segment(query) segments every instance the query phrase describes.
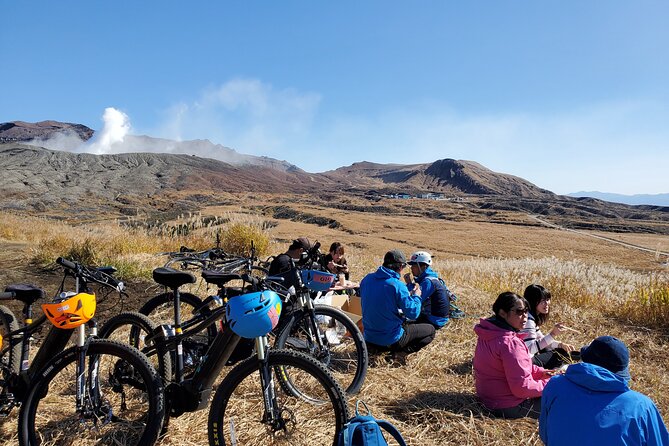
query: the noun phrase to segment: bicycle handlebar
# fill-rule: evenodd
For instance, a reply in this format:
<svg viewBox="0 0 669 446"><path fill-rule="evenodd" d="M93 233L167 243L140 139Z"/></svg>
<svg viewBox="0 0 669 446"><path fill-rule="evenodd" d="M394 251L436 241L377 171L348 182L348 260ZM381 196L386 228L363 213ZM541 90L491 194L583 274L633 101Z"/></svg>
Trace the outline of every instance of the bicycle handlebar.
<svg viewBox="0 0 669 446"><path fill-rule="evenodd" d="M77 271L77 264L66 259L62 257L58 257L56 260L56 263L69 269Z"/></svg>
<svg viewBox="0 0 669 446"><path fill-rule="evenodd" d="M93 267L89 267L66 259L62 257L57 257L56 263L70 270L76 277L95 282L101 285L109 287L121 292L125 289L125 284L121 281L112 276L101 271Z"/></svg>

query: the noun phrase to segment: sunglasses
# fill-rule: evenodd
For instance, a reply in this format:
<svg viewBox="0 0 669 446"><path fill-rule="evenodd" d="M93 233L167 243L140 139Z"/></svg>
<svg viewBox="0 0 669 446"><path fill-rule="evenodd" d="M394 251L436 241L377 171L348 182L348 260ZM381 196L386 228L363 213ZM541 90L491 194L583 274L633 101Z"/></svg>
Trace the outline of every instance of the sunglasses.
<svg viewBox="0 0 669 446"><path fill-rule="evenodd" d="M522 308L524 309L515 309L511 310L517 315L520 316L528 314L528 311L530 311L526 308Z"/></svg>

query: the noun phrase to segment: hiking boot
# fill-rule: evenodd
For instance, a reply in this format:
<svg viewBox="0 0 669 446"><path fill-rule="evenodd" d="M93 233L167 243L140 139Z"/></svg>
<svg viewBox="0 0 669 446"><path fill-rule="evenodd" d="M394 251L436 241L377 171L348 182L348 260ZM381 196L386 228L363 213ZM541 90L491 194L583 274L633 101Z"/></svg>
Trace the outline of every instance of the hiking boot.
<svg viewBox="0 0 669 446"><path fill-rule="evenodd" d="M395 366L402 366L406 365L407 361L407 357L410 353L403 351L393 352L389 357L392 359L392 365Z"/></svg>

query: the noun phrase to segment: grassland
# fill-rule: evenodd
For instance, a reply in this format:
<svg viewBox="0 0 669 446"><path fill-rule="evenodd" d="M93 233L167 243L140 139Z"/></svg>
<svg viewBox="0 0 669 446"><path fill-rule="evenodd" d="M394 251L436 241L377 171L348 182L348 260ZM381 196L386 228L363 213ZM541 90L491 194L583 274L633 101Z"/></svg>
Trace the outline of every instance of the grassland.
<svg viewBox="0 0 669 446"><path fill-rule="evenodd" d="M306 236L327 246L335 240L345 243L354 281L377 268L385 251L396 247L408 253L422 248L435 254L436 268L455 292L468 318L450 323L430 346L410 357L407 366L394 368L382 363L371 368L359 397L365 400L376 416L393 421L411 445L529 445L540 444L535 420L508 421L490 418L475 398L471 362L476 340L472 328L480 317L487 317L496 294L506 290L521 292L528 283L541 283L554 292L552 322L561 321L582 332L562 335L564 341L581 346L598 335L611 334L625 341L631 350L632 387L654 399L666 421L669 414L669 357L665 354L669 343L669 281L666 253L669 248L669 237L649 234L593 233L651 249L651 253L590 236L586 230L578 233L542 226L530 216L512 212L495 214L494 218L464 219L452 208L452 218L427 218L418 202L414 208L386 203L388 212L366 212L318 205L298 197L245 196L238 204L203 209L203 215L222 216L222 225L195 227L186 234L159 235L154 229L132 229L113 223L73 226L48 220L0 214L0 284L29 280L53 291L57 276L38 270L36 264L47 264L50 257L74 253L86 246L105 263L128 265L121 270L133 284L137 301L149 297L138 291L146 289L146 272L163 261L153 253L176 249L183 244L205 249L213 244L215 232L238 222L259 229L269 239L265 254L282 252L293 237ZM206 444L206 425L203 412L176 418L163 445ZM3 421L0 437L5 444L15 444L15 417ZM275 218L272 209L280 204L297 211L294 220ZM336 227L303 222L303 215L318 215L338 222ZM160 223L168 227L199 219L189 215L180 220Z"/></svg>

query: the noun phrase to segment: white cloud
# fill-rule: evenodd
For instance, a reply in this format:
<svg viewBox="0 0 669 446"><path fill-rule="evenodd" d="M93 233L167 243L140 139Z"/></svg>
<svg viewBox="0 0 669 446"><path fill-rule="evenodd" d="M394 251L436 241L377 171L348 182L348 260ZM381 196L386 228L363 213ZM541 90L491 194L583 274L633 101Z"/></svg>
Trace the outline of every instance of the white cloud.
<svg viewBox="0 0 669 446"><path fill-rule="evenodd" d="M290 151L290 145L307 139L320 102L319 94L299 92L293 89L279 89L255 79L234 79L219 86L205 90L200 97L190 103L184 102L172 106L165 112L166 120L154 133L166 138L181 140L206 138L244 153L282 158Z"/></svg>

